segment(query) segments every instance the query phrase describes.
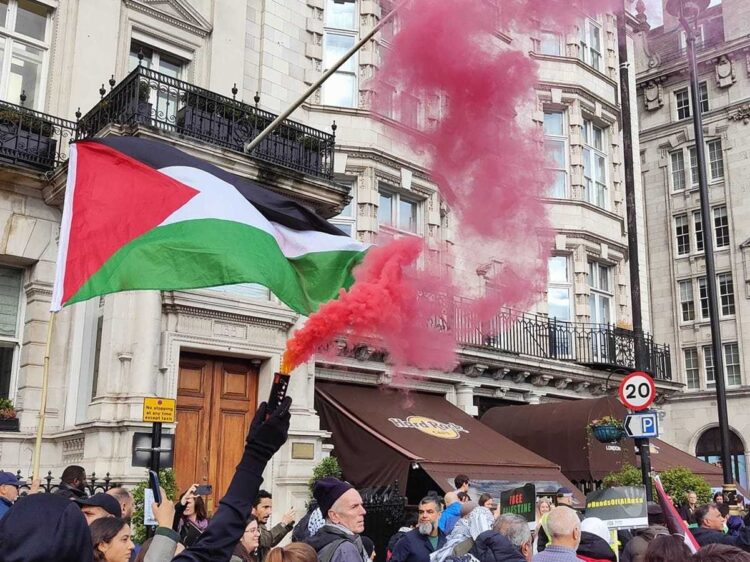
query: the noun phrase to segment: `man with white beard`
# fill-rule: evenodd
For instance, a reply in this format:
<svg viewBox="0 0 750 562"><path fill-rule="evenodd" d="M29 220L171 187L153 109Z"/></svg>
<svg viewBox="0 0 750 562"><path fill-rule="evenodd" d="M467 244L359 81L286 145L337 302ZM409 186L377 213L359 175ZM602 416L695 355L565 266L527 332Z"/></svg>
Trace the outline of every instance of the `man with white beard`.
<svg viewBox="0 0 750 562"><path fill-rule="evenodd" d="M432 496L427 496L420 502L418 511L419 515L417 527L405 535L397 544L390 562L429 562L431 553L443 547L447 541L446 536L439 528L438 524L442 511L439 498Z"/></svg>

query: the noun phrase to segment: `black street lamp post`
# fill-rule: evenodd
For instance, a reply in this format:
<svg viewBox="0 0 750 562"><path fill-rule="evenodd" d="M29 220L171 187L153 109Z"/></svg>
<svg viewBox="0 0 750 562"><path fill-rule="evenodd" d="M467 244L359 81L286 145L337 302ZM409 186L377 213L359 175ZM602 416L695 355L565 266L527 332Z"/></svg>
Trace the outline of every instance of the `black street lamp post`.
<svg viewBox="0 0 750 562"><path fill-rule="evenodd" d="M723 356L717 296L717 282L714 257L714 242L706 168L705 147L702 122L702 109L700 103L698 72L696 54L696 38L698 34L698 20L703 11L709 6L711 0L668 0L666 7L667 12L678 19L685 30L686 36L688 67L691 85L691 98L699 179L699 188L707 281L707 292L712 340L712 349L721 445L721 457L723 472L725 494L734 495L736 488L732 471L729 441L729 431Z"/></svg>

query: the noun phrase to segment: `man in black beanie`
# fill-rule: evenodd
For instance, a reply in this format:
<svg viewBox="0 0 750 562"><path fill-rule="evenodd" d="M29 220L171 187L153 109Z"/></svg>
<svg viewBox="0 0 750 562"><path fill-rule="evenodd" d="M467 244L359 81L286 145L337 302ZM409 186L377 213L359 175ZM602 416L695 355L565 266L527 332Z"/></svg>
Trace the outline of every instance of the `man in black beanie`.
<svg viewBox="0 0 750 562"><path fill-rule="evenodd" d="M78 505L63 497L51 494L33 494L17 503L0 522L0 559L4 562L90 562L94 559L91 537L86 520Z"/></svg>
<svg viewBox="0 0 750 562"><path fill-rule="evenodd" d="M333 477L327 477L317 481L314 486L313 495L325 520L325 525L314 535L305 541L317 551L319 562L369 562L369 557L365 550L360 535L364 530L364 516L366 512L362 504L362 499L357 490L347 483Z"/></svg>

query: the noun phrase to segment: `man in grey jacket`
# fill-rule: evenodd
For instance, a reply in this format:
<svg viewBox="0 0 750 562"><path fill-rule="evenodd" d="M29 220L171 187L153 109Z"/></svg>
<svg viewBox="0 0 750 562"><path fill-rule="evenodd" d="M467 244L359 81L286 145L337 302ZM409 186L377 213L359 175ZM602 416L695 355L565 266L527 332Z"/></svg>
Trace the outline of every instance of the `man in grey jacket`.
<svg viewBox="0 0 750 562"><path fill-rule="evenodd" d="M314 486L313 495L325 520L325 525L306 541L316 550L319 562L369 562L369 557L364 549L360 535L364 530L364 515L366 514L360 494L352 486L347 483L332 477L328 477L317 481Z"/></svg>

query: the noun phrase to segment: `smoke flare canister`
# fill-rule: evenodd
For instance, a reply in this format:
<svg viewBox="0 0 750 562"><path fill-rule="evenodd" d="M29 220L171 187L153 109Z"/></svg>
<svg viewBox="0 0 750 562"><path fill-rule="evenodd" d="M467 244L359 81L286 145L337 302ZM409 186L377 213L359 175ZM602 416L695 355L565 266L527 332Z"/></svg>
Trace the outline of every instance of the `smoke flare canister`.
<svg viewBox="0 0 750 562"><path fill-rule="evenodd" d="M269 397L267 402L266 419L277 409L281 402L286 396L290 378L290 373L275 372L274 378Z"/></svg>

